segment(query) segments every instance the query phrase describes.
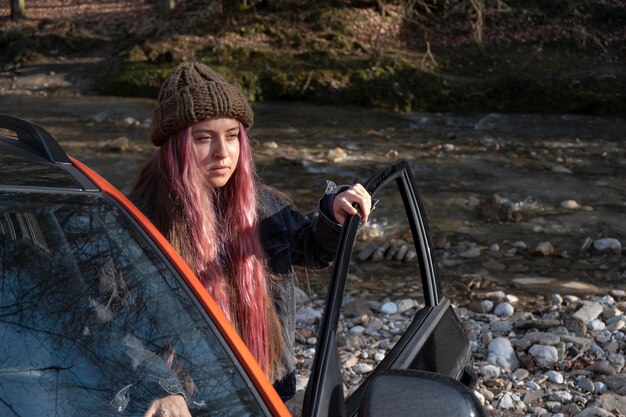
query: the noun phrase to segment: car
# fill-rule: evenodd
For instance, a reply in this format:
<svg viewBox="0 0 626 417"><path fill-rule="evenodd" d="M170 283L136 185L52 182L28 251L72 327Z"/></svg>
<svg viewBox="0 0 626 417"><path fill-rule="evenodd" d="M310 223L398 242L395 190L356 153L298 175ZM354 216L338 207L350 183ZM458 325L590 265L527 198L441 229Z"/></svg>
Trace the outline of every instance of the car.
<svg viewBox="0 0 626 417"><path fill-rule="evenodd" d="M186 393L191 415L256 416L289 416L288 410L216 302L207 293L196 276L153 225L126 196L81 162L67 155L48 131L32 122L8 115L0 115L0 414L27 416L142 416L151 400L166 393ZM346 397L339 362L337 335L348 275L354 263L352 254L360 226L358 215L346 219L332 270L313 365L302 408L302 416L481 416L485 413L472 391L474 380L470 344L449 300L443 296L423 207L416 192L408 162L399 161L373 175L364 185L373 196L384 188L400 194L417 255L415 276L419 278L424 303L386 356L351 394Z"/></svg>

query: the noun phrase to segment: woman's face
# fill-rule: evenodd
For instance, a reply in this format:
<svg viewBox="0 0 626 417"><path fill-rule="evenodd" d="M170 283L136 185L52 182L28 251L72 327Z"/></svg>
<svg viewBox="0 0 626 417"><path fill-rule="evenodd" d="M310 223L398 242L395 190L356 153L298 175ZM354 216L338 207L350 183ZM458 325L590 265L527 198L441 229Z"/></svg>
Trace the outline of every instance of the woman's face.
<svg viewBox="0 0 626 417"><path fill-rule="evenodd" d="M240 152L239 135L239 124L237 120L229 118L218 117L202 121L192 125L192 133L194 146L201 165L205 169L209 184L213 188L219 188L224 186L229 180L233 174L237 166Z"/></svg>

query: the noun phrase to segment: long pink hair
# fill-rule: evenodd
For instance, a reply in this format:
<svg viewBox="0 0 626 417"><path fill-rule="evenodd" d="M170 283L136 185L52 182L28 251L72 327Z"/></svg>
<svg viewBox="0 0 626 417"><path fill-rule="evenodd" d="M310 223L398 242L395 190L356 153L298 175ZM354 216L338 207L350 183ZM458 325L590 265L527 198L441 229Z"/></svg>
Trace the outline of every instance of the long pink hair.
<svg viewBox="0 0 626 417"><path fill-rule="evenodd" d="M256 184L257 180L248 137L244 127L240 122L239 131L240 152L238 166L225 186L215 190L209 186L194 149L193 138L189 127L170 137L143 169L132 193L142 200L153 220L181 255L194 269L206 288L235 326L243 340L268 376L277 380L282 374L280 363L281 337L277 316L268 294L269 275L259 237Z"/></svg>

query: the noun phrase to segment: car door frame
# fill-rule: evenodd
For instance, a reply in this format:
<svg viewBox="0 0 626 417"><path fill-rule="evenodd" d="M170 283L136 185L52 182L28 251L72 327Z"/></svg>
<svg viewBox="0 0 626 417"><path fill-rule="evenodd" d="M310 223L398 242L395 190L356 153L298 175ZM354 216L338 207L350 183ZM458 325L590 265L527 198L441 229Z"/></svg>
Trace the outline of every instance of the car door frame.
<svg viewBox="0 0 626 417"><path fill-rule="evenodd" d="M345 221L330 279L329 289L315 357L303 405L303 417L334 416L350 416L356 413L369 379L377 373L391 368L400 369L408 369L416 355L433 333L445 314L452 314L450 301L442 296L442 289L433 255L433 248L423 207L416 191L408 162L402 159L378 172L363 185L373 197L382 187L395 180L400 192L416 249L420 275L423 289L425 307L418 311L404 334L385 358L381 361L367 380L345 402L343 394L343 382L340 369L336 336L345 287L353 248L361 219L359 215L349 216Z"/></svg>

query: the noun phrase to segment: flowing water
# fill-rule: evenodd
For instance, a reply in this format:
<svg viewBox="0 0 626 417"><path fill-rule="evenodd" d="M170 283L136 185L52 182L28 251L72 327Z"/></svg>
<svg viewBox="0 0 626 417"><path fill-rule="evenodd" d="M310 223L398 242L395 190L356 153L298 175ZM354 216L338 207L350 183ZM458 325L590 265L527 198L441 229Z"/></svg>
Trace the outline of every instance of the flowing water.
<svg viewBox="0 0 626 417"><path fill-rule="evenodd" d="M323 107L300 103L263 103L254 105L255 123L250 133L255 140L255 156L261 177L270 184L290 194L302 209L312 208L325 186L325 178L346 184L365 180L379 169L399 159L406 159L410 164L418 191L423 200L444 277L478 274L506 283L516 277L548 277L586 282L609 288L626 288L626 261L624 251L600 252L589 248L589 243L601 238L613 238L626 245L626 119L570 115L484 114L464 115L419 113L401 114L380 110L344 107ZM15 95L0 97L0 112L27 118L48 129L71 155L86 163L126 193L139 170L155 149L146 140L153 100L104 97L48 98ZM386 205L389 218L372 221L392 238L393 218L400 215L397 202L381 196L381 204ZM545 240L552 244L555 253L545 256L534 255L531 250ZM497 254L514 247L519 240L527 245L525 252ZM458 256L475 247L483 248L482 256Z"/></svg>

